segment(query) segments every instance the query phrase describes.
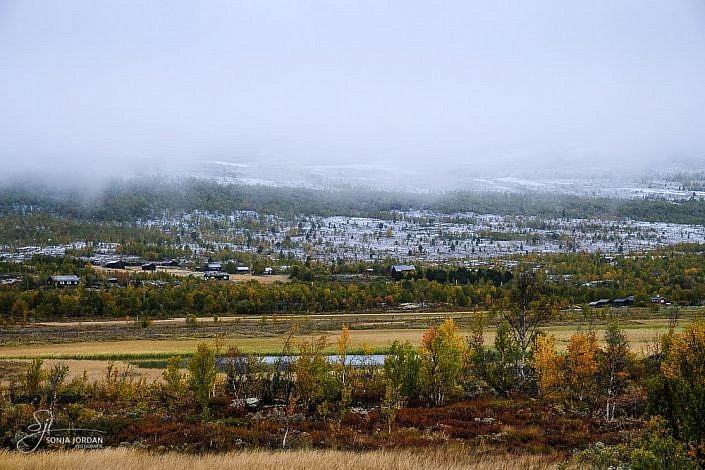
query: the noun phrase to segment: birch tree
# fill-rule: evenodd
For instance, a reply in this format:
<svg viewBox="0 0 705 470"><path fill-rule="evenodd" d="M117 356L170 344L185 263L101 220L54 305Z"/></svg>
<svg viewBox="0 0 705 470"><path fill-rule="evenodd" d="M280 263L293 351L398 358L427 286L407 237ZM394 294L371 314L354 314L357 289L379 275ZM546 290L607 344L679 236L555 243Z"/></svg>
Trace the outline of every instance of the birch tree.
<svg viewBox="0 0 705 470"><path fill-rule="evenodd" d="M461 377L464 367L467 362L467 342L458 332L457 324L451 319L447 319L438 329L432 327L428 329L424 335L420 349L421 357L421 363L420 378L423 394L428 398L429 402L435 405L442 405L451 397L459 393Z"/></svg>
<svg viewBox="0 0 705 470"><path fill-rule="evenodd" d="M611 323L605 333L605 340L606 346L604 354L604 358L601 365L601 388L604 392L605 408L605 418L609 421L614 419L617 397L623 392L626 387L629 374L628 370L629 364L629 345L624 333L616 323Z"/></svg>
<svg viewBox="0 0 705 470"><path fill-rule="evenodd" d="M505 319L509 325L514 340L519 350L517 369L518 378L521 386L529 377L529 370L527 363L529 349L537 334L540 327L550 315L551 311L550 305L544 294L543 280L538 277L536 273L529 271L519 271L513 280L507 298L508 304L503 313Z"/></svg>

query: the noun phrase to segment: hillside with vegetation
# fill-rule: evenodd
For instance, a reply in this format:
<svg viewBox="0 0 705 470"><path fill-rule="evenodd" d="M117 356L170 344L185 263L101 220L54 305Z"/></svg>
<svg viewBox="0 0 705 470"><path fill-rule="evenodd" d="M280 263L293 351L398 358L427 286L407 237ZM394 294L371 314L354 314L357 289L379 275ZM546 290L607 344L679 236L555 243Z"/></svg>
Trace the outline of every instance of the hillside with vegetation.
<svg viewBox="0 0 705 470"><path fill-rule="evenodd" d="M5 184L0 187L0 213L41 211L79 220L120 221L125 222L162 215L164 211L202 211L227 213L239 210L246 210L288 216L299 214L325 216L335 215L376 217L393 211L414 210L426 210L444 213L472 212L482 214L530 215L548 218L576 218L631 219L644 221L689 224L701 223L705 216L705 201L695 197L675 201L655 196L648 199L624 199L541 193L525 193L478 192L470 190L429 193L394 192L362 187L322 190L213 182L208 180L191 178L154 178L116 180L98 189L85 191L78 187L59 189L54 185L28 182Z"/></svg>
<svg viewBox="0 0 705 470"><path fill-rule="evenodd" d="M222 452L287 449L305 453L313 449L359 452L448 452L477 447L506 464L508 453L549 466L657 468L698 468L705 460L700 417L705 290L705 239L700 222L705 206L702 200L635 199L463 192L427 195L342 189L335 191L247 186L186 179L122 181L92 193L35 187L3 187L0 191L0 314L3 341L0 345L0 442L7 450L24 446L35 411L48 410L58 427L104 430L110 447L133 447L155 452ZM55 284L54 275L77 275L77 285ZM210 268L231 276L227 279L204 275Z"/></svg>

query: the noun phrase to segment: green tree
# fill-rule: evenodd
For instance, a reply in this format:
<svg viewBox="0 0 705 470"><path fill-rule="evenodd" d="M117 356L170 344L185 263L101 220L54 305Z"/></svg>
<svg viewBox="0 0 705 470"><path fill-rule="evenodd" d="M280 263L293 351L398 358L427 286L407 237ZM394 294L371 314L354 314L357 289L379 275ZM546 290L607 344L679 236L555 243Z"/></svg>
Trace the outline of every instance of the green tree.
<svg viewBox="0 0 705 470"><path fill-rule="evenodd" d="M543 279L539 278L533 271L521 271L517 272L508 291L507 298L508 305L503 311L504 317L510 328L515 343L518 348L519 354L517 369L518 378L521 386L530 378L527 364L529 349L535 338L539 328L550 315L551 309L544 292Z"/></svg>
<svg viewBox="0 0 705 470"><path fill-rule="evenodd" d="M494 389L501 393L508 394L516 389L518 381L517 365L518 365L520 354L519 348L516 343L510 329L510 325L505 321L502 321L497 328L494 344L494 350L484 358L485 368L486 372L484 378Z"/></svg>
<svg viewBox="0 0 705 470"><path fill-rule="evenodd" d="M605 341L606 345L600 366L600 389L604 392L605 412L605 418L609 421L614 419L617 397L623 392L627 385L629 376L630 357L629 352L629 345L624 332L617 323L613 322L609 324L605 334Z"/></svg>
<svg viewBox="0 0 705 470"><path fill-rule="evenodd" d="M337 385L340 391L340 398L338 402L338 407L341 419L343 413L348 410L352 401L352 393L355 380L355 370L352 364L348 362L349 329L344 325L341 330L341 335L337 342L337 359L333 365L334 374L338 382Z"/></svg>
<svg viewBox="0 0 705 470"><path fill-rule="evenodd" d="M56 403L58 394L60 391L69 372L69 367L64 364L58 363L53 366L45 375L45 382L44 391L45 399L50 405L52 409Z"/></svg>
<svg viewBox="0 0 705 470"><path fill-rule="evenodd" d="M466 340L458 332L457 324L451 319L447 319L438 329L434 327L429 328L424 335L420 350L421 361L420 374L420 381L422 394L432 405L443 405L451 398L457 396L461 391L461 385L462 375L468 360L468 352Z"/></svg>
<svg viewBox="0 0 705 470"><path fill-rule="evenodd" d="M385 384L393 390L403 400L413 400L419 398L419 376L421 365L421 359L417 350L408 341L401 343L396 339L390 347L389 351L385 358L384 365L384 372Z"/></svg>
<svg viewBox="0 0 705 470"><path fill-rule="evenodd" d="M297 398L306 410L311 411L315 410L322 414L326 414L330 403L337 398L339 391L335 378L331 373L330 367L324 352L327 345L327 338L323 336L310 341L304 341L299 344L299 356L294 367L295 373L295 393Z"/></svg>
<svg viewBox="0 0 705 470"><path fill-rule="evenodd" d="M24 326L27 322L29 313L29 308L26 302L22 299L18 298L14 303L11 310L10 317L16 321L19 319Z"/></svg>
<svg viewBox="0 0 705 470"><path fill-rule="evenodd" d="M24 392L27 396L37 398L40 396L42 389L42 383L46 376L46 371L44 371L42 367L43 363L43 359L39 358L34 358L27 368L22 382Z"/></svg>
<svg viewBox="0 0 705 470"><path fill-rule="evenodd" d="M173 356L168 359L167 368L163 371L162 376L163 379L166 383L166 390L170 393L177 396L183 393L185 383L184 376L180 369L181 367L182 360L181 356Z"/></svg>
<svg viewBox="0 0 705 470"><path fill-rule="evenodd" d="M399 389L394 386L390 381L385 384L385 392L383 400L380 405L380 409L388 424L388 432L390 433L397 416L398 410L402 408L406 402Z"/></svg>
<svg viewBox="0 0 705 470"><path fill-rule="evenodd" d="M419 354L413 346L408 342L401 343L396 339L392 344L384 362L384 372L385 394L380 410L387 420L389 433L396 419L397 412L411 399L416 399L419 395L419 376L421 361Z"/></svg>
<svg viewBox="0 0 705 470"><path fill-rule="evenodd" d="M682 334L673 336L669 342L666 356L661 365L661 375L655 378L649 385L649 412L664 417L675 439L687 444L701 465L705 465L705 414L705 322L697 321L688 325Z"/></svg>
<svg viewBox="0 0 705 470"><path fill-rule="evenodd" d="M201 406L204 419L208 417L209 413L209 401L214 392L216 377L216 358L215 351L205 343L201 343L188 363L189 376L188 383L189 388L194 394L196 399Z"/></svg>
<svg viewBox="0 0 705 470"><path fill-rule="evenodd" d="M668 428L662 418L654 417L646 423L646 431L637 446L631 453L630 458L631 468L635 470L694 470L702 467L691 456L686 445L674 439L672 435L668 432Z"/></svg>

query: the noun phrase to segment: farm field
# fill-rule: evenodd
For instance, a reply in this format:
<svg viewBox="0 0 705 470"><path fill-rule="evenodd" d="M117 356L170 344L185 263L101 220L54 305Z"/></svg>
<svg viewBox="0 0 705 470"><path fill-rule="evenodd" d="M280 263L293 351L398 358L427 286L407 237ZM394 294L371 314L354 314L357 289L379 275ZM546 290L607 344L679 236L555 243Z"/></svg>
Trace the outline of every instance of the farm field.
<svg viewBox="0 0 705 470"><path fill-rule="evenodd" d="M179 339L154 340L156 339L95 342L87 341L57 344L36 344L0 346L0 358L30 358L34 357L55 358L85 358L118 359L130 356L150 356L159 357L175 354L189 355L199 343L208 342L209 338L183 338ZM350 347L354 350L362 350L365 346L376 351L383 351L395 341L409 341L413 344L419 344L425 329L367 329L350 331ZM622 325L633 350L638 353L643 353L661 335L668 331L669 323L667 319L630 320ZM236 346L243 352L259 354L279 354L288 335L282 335L259 337L224 337L224 347ZM559 349L564 349L571 335L577 331L587 329L587 325L571 324L544 327L542 330L549 334L554 335ZM293 338L295 342L326 335L332 343L339 331L331 330L309 335L298 335ZM495 335L495 328L487 328L484 335L485 343L493 343ZM605 325L596 325L594 328L599 337L604 333ZM470 335L469 328L461 329L461 334ZM680 321L678 331L689 322ZM328 350L332 353L335 349L332 344Z"/></svg>
<svg viewBox="0 0 705 470"><path fill-rule="evenodd" d="M277 274L265 275L239 274L237 275L231 275L229 281L234 283L254 281L264 284L271 284L277 282L286 283L291 281L288 275ZM186 277L190 276L203 278L204 273L200 271L195 271L183 268L170 268L158 267L157 272L162 272L179 277ZM124 269L120 270L111 269L100 266L92 266L96 272L112 275L116 275L120 273L135 274L145 273L140 266L128 266Z"/></svg>

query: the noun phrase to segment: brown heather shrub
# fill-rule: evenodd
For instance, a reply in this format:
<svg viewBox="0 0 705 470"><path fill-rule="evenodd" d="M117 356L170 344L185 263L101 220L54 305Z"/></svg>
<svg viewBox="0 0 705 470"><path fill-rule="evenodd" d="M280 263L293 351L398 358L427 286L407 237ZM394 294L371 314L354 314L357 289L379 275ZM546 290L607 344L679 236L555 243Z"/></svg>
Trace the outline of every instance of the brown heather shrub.
<svg viewBox="0 0 705 470"><path fill-rule="evenodd" d="M573 449L579 449L598 441L608 444L616 444L620 439L620 434L614 431L634 429L640 425L637 421L623 422L621 428L616 424L607 425L602 421L586 417L578 417L556 413L550 406L538 401L519 401L477 399L436 408L404 408L398 411L396 427L400 430L405 427L431 431L438 430L452 439L472 440L481 436L496 436L495 443L503 448L516 453L544 453L551 449L560 452L569 452ZM506 433L508 428L513 432Z"/></svg>
<svg viewBox="0 0 705 470"><path fill-rule="evenodd" d="M495 455L478 455L462 449L437 448L420 451L378 451L357 453L326 450L305 450L272 452L262 451L232 452L216 454L191 454L169 453L157 454L122 448L113 448L93 451L63 451L23 454L16 452L0 451L0 470L60 470L68 468L80 468L84 470L100 470L112 468L122 468L134 470L223 470L227 469L250 470L284 469L291 470L355 470L359 469L372 470L430 469L445 470L468 469L475 470L500 470L549 469L558 468L558 462L548 457L509 454Z"/></svg>

